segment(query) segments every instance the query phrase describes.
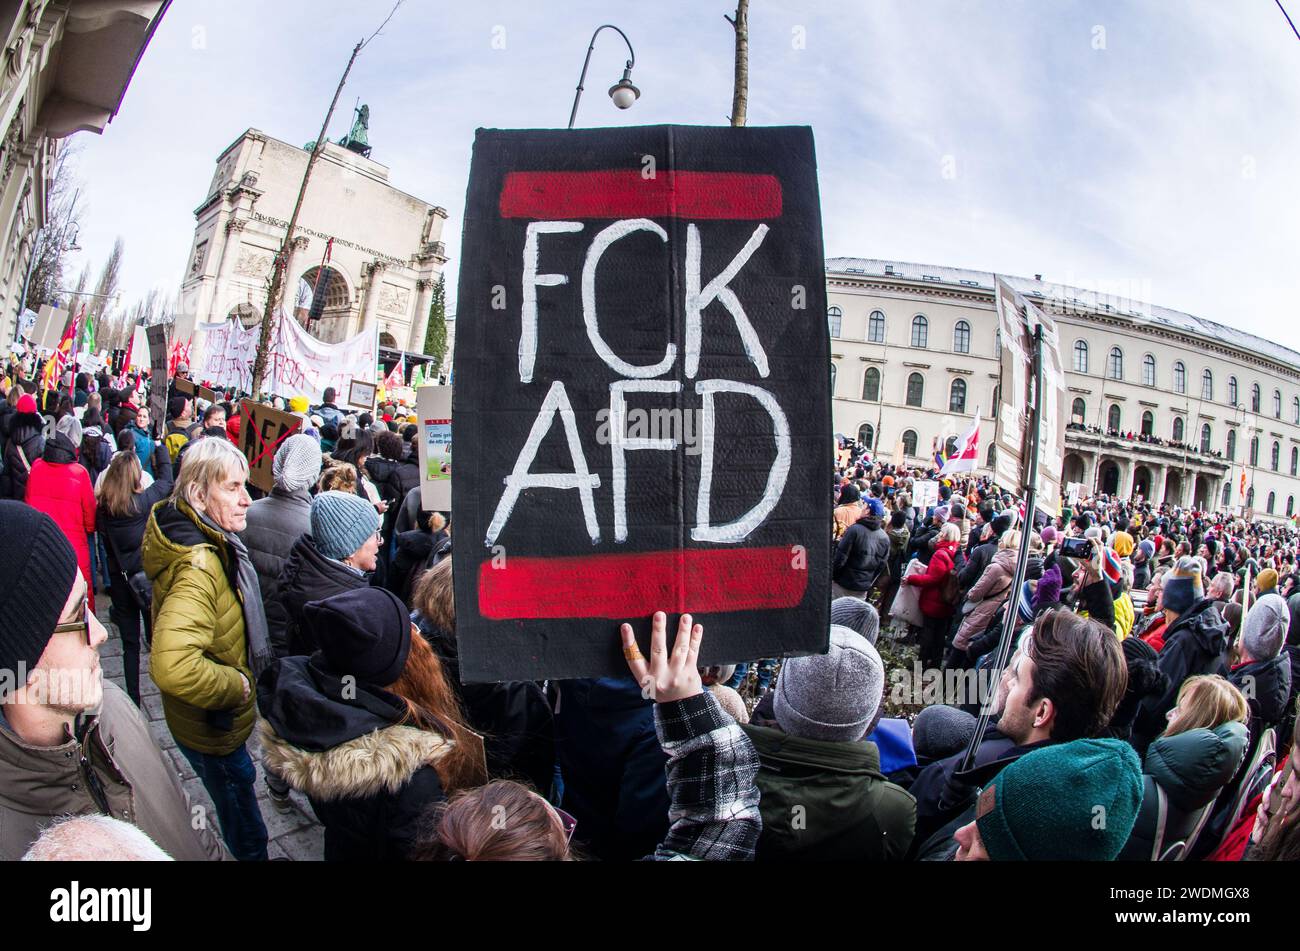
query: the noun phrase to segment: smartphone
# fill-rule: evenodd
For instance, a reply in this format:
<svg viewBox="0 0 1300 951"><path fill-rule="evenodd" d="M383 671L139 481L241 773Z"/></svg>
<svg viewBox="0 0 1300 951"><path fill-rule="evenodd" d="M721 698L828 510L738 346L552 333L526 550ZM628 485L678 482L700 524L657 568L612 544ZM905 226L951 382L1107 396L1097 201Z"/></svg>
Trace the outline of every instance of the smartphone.
<svg viewBox="0 0 1300 951"><path fill-rule="evenodd" d="M1086 538L1067 538L1062 543L1060 552L1062 556L1085 561L1091 560L1093 556L1093 540Z"/></svg>

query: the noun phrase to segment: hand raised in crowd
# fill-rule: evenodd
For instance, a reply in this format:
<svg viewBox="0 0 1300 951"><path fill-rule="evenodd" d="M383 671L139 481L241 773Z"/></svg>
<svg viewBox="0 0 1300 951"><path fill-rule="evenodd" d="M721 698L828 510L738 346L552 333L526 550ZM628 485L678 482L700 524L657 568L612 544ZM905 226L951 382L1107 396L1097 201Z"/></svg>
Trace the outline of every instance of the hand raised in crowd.
<svg viewBox="0 0 1300 951"><path fill-rule="evenodd" d="M671 652L667 650L666 637L667 618L665 612L656 612L653 617L651 639L651 657L649 661L640 652L631 625L625 623L621 627L623 650L629 669L645 696L661 703L685 699L704 692L698 668L698 656L703 633L702 624L692 624L691 614L680 615L676 640Z"/></svg>

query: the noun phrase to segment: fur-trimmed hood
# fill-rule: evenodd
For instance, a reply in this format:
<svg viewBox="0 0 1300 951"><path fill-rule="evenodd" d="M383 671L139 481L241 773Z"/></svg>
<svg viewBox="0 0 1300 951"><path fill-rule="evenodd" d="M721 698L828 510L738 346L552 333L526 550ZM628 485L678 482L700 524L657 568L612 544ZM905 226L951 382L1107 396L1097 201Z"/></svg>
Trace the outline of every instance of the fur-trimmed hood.
<svg viewBox="0 0 1300 951"><path fill-rule="evenodd" d="M451 742L437 733L406 725L394 725L378 729L320 752L312 752L293 745L279 736L269 722L261 720L259 726L266 766L293 787L311 798L322 801L368 797L384 792L396 795L423 766L435 764L451 747Z"/></svg>

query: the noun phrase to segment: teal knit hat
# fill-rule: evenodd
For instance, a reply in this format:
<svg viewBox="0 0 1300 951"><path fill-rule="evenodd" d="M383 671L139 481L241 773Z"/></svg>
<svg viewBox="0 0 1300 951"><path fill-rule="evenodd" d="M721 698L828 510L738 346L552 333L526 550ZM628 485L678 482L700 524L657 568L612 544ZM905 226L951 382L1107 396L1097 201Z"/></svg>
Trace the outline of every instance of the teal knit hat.
<svg viewBox="0 0 1300 951"><path fill-rule="evenodd" d="M376 509L369 501L354 494L328 490L319 494L313 499L310 509L310 523L313 539L319 552L328 558L341 560L353 554L365 544L367 540L379 530L380 524Z"/></svg>
<svg viewBox="0 0 1300 951"><path fill-rule="evenodd" d="M1144 795L1140 761L1129 743L1113 739L1083 739L1034 750L1005 768L981 794L976 810L976 822L986 851L993 861L1035 861L1052 860L1113 861L1130 837Z"/></svg>

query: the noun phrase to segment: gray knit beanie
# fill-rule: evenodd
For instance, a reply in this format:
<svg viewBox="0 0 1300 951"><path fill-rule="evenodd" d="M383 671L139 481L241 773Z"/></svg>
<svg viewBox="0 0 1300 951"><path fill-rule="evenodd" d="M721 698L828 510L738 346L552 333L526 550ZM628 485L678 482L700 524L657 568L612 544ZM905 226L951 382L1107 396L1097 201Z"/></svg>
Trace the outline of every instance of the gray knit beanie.
<svg viewBox="0 0 1300 951"><path fill-rule="evenodd" d="M956 707L944 705L932 705L924 708L913 723L912 732L913 746L918 758L936 760L953 755L965 749L974 733L977 719L969 713Z"/></svg>
<svg viewBox="0 0 1300 951"><path fill-rule="evenodd" d="M838 742L862 740L879 721L885 678L883 664L875 648L861 635L846 627L834 625L830 628L828 653L791 658L784 662L775 688L774 713L780 728L788 734L808 739Z"/></svg>
<svg viewBox="0 0 1300 951"><path fill-rule="evenodd" d="M1269 593L1261 596L1252 604L1245 618L1241 637L1243 646L1252 658L1257 661L1271 660L1279 654L1286 639L1290 618L1286 600L1276 593Z"/></svg>
<svg viewBox="0 0 1300 951"><path fill-rule="evenodd" d="M310 520L312 536L318 550L326 557L341 560L358 551L379 528L379 517L373 505L367 500L353 494L336 491L327 491L316 496L311 503Z"/></svg>
<svg viewBox="0 0 1300 951"><path fill-rule="evenodd" d="M874 646L878 639L880 620L876 608L862 598L847 596L832 600L830 620L832 624L844 626L862 635Z"/></svg>
<svg viewBox="0 0 1300 951"><path fill-rule="evenodd" d="M274 483L286 491L296 491L308 488L315 483L320 474L322 465L322 454L318 442L310 436L299 433L288 437L277 450L273 459L272 470Z"/></svg>

